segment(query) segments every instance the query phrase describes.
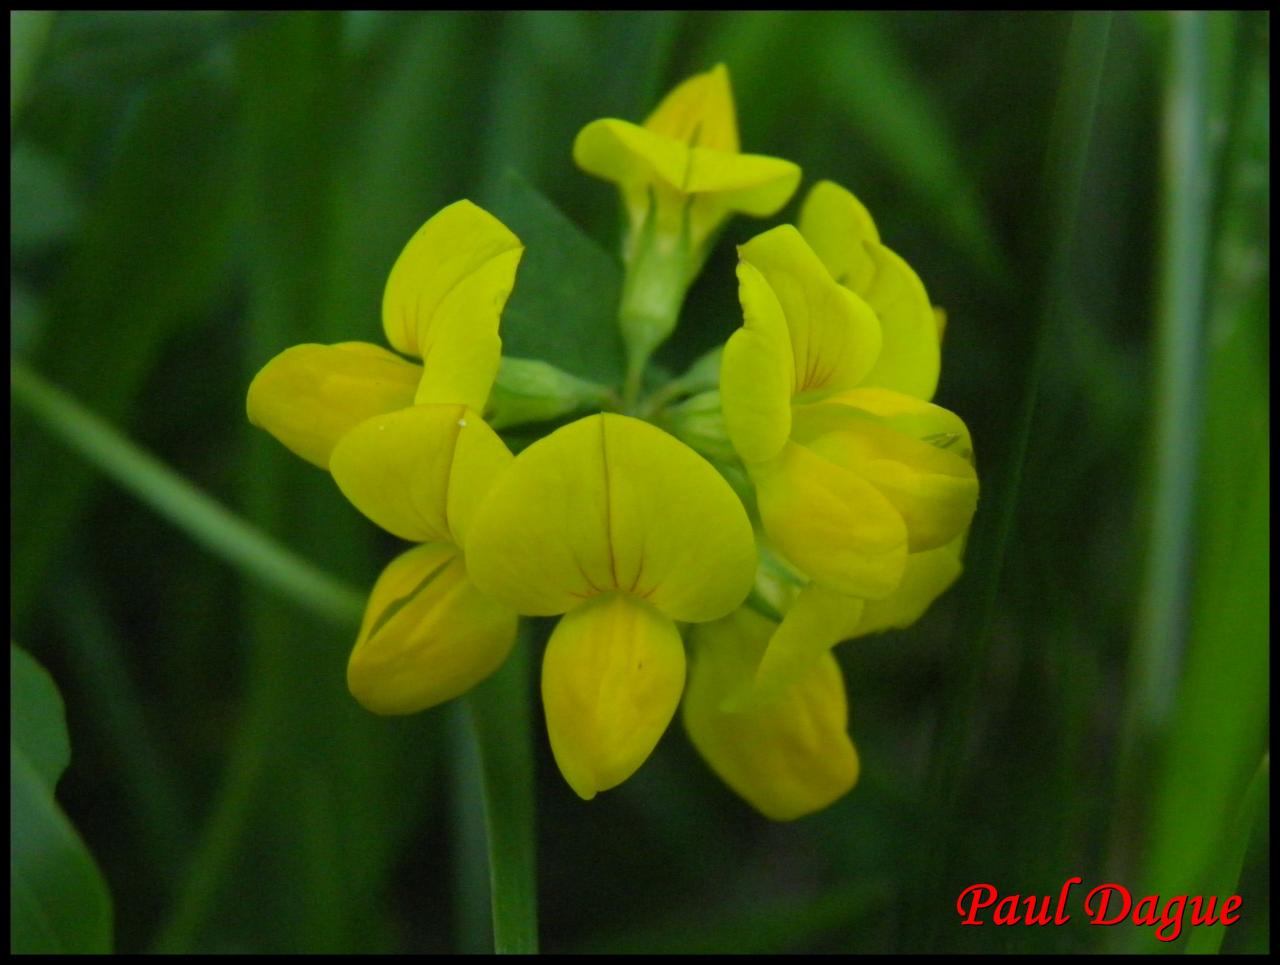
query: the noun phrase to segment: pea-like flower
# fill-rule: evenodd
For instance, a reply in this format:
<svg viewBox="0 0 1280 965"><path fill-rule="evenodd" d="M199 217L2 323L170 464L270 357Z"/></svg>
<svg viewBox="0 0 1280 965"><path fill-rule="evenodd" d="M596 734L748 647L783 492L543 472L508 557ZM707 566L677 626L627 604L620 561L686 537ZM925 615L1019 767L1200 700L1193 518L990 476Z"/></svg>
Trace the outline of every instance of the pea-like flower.
<svg viewBox="0 0 1280 965"><path fill-rule="evenodd" d="M754 484L761 522L769 544L811 581L798 595L760 664L759 679L777 688L796 678L823 649L849 636L893 624L907 617L940 577L958 572L958 542L973 515L978 489L967 428L956 415L927 401L936 387L939 355L936 317L919 279L903 261L880 244L869 217L852 196L833 185L819 185L806 206L802 225L825 252L826 265L798 230L786 224L741 245L738 273L745 325L725 345L720 392L727 431ZM892 598L904 585L911 590L907 598ZM868 615L868 601L886 601Z"/></svg>
<svg viewBox="0 0 1280 965"><path fill-rule="evenodd" d="M740 500L710 465L677 439L636 418L602 413L564 426L522 451L489 492L469 528L465 546L469 571L477 586L522 615L564 615L551 634L542 667L542 693L550 742L561 773L584 800L625 780L644 762L674 715L685 681L685 655L676 621L698 623L723 618L743 601L754 577L756 554L751 527Z"/></svg>
<svg viewBox="0 0 1280 965"><path fill-rule="evenodd" d="M708 72L690 77L670 92L642 125L610 118L590 122L579 134L574 145L574 160L587 172L618 184L629 216L633 242L650 225L659 235L678 236L687 230L690 250L699 250L732 212L762 217L772 215L788 201L798 185L801 171L793 162L765 156L741 153L734 102L727 68L721 63Z"/></svg>
<svg viewBox="0 0 1280 965"><path fill-rule="evenodd" d="M330 470L341 490L362 513L395 536L421 544L395 558L374 585L348 666L348 688L364 707L379 713L412 713L460 695L500 666L515 640L517 617L511 609L479 591L470 580L461 547L480 499L513 458L503 442L480 416L498 370L501 348L497 326L523 252L519 239L491 215L465 200L436 213L412 238L393 267L385 289L382 309L384 333L394 349L422 360L418 365L373 344L299 345L279 354L258 373L248 391L248 418L314 465Z"/></svg>

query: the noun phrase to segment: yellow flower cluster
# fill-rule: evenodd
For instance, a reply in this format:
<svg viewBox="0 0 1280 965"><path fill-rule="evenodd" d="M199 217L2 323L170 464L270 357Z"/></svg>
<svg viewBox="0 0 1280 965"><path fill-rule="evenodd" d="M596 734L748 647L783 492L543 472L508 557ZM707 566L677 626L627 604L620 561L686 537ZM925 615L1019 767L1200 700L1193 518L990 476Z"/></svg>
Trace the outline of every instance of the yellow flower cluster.
<svg viewBox="0 0 1280 965"><path fill-rule="evenodd" d="M514 456L484 417L503 360L498 322L513 287L524 246L500 221L468 201L440 211L414 235L391 271L382 306L384 334L397 354L367 343L295 346L268 362L249 387L248 416L300 456L330 471L345 497L380 527L416 545L389 563L373 588L348 668L350 692L374 713L411 713L459 696L499 667L514 644L518 616L559 616L542 664L542 693L551 747L565 780L584 799L625 781L647 758L680 706L690 740L724 781L765 815L784 821L824 807L853 787L859 773L840 670L829 651L839 640L912 623L955 578L978 489L968 432L960 418L930 402L939 378L941 321L913 270L881 242L872 219L852 194L829 182L811 190L798 222L765 232L739 248L738 281L744 324L725 345L716 388L688 401L725 439L719 447L665 419L661 402L694 392L659 388L648 407L639 400L649 353L665 338L718 230L732 213L770 216L792 197L801 173L790 162L740 153L729 76L722 65L675 88L643 126L614 119L595 121L581 131L573 151L583 169L618 183L631 222L622 252L628 273L619 318L629 349L628 385L615 406L559 427ZM575 382L545 363L516 360L522 384L567 385ZM559 414L575 407L550 398L529 410Z"/></svg>

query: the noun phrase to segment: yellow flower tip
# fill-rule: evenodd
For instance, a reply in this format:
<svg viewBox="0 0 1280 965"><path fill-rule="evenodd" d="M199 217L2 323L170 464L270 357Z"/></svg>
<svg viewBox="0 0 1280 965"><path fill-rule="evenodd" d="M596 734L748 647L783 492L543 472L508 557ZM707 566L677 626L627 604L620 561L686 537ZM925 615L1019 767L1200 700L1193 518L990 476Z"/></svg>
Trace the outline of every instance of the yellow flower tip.
<svg viewBox="0 0 1280 965"><path fill-rule="evenodd" d="M706 72L692 76L675 87L645 121L644 128L686 144L731 153L739 153L739 141L734 100L727 67L722 62Z"/></svg>
<svg viewBox="0 0 1280 965"><path fill-rule="evenodd" d="M623 782L635 772L648 757L674 715L685 683L685 655L675 624L645 602L625 593L610 593L587 602L565 614L551 635L543 661L542 692L549 737L556 762L571 788L584 800Z"/></svg>
<svg viewBox="0 0 1280 965"><path fill-rule="evenodd" d="M690 448L658 428L635 418L607 413L584 418L559 429L525 449L496 483L477 511L466 540L467 563L478 586L524 615L553 615L569 611L591 597L619 590L645 600L670 619L693 622L716 619L740 604L750 590L756 559L753 532L742 504L724 479Z"/></svg>
<svg viewBox="0 0 1280 965"><path fill-rule="evenodd" d="M686 228L693 251L698 252L720 224L733 212L764 218L773 214L791 198L800 182L800 167L790 162L766 156L740 153L735 107L727 69L722 64L686 80L669 93L642 126L614 118L592 121L579 132L573 147L574 160L585 172L620 185L629 214L632 233L638 232L650 214L650 201L656 202L657 234L667 240L679 236Z"/></svg>
<svg viewBox="0 0 1280 965"><path fill-rule="evenodd" d="M506 658L516 638L517 617L510 609L480 593L468 579L464 560L456 547L442 542L418 546L398 556L383 570L371 593L357 641L348 662L347 679L350 692L361 705L372 712L386 715L414 713L457 697L494 672Z"/></svg>
<svg viewBox="0 0 1280 965"><path fill-rule="evenodd" d="M328 467L333 448L344 435L366 419L411 405L423 369L376 345L356 342L332 345L302 344L282 351L257 373L248 390L245 406L250 423L264 429L293 452L322 469Z"/></svg>
<svg viewBox="0 0 1280 965"><path fill-rule="evenodd" d="M389 343L400 352L426 358L431 384L456 368L464 372L464 391L474 396L480 382L486 397L497 368L500 344L497 340L498 319L513 286L516 270L524 249L519 239L499 220L467 199L452 203L428 220L412 237L393 266L383 294L383 325ZM437 388L433 397L416 401L462 402L481 410L485 398L442 398Z"/></svg>
<svg viewBox="0 0 1280 965"><path fill-rule="evenodd" d="M692 743L721 779L768 819L790 821L825 808L852 789L859 776L859 757L847 731L848 715L844 685L838 665L829 653L819 653L799 677L766 700L738 710L725 710L726 698L750 685L757 665L777 627L773 622L745 608L722 620L693 628L690 635L691 659L688 684L682 706L682 719Z"/></svg>

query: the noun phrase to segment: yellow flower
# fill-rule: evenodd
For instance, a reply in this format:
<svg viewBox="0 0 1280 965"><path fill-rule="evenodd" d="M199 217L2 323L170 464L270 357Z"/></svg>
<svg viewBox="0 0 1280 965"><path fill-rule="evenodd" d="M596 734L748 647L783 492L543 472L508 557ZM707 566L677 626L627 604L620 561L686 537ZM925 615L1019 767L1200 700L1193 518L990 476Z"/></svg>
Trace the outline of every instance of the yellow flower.
<svg viewBox="0 0 1280 965"><path fill-rule="evenodd" d="M745 607L722 620L696 627L690 632L691 660L688 685L682 706L683 721L691 741L713 770L737 793L767 817L781 821L792 820L826 807L854 787L859 773L858 756L847 731L848 717L845 688L839 667L830 653L821 653L798 679L770 700L738 710L725 710L725 700L751 686L759 662L777 624Z"/></svg>
<svg viewBox="0 0 1280 965"><path fill-rule="evenodd" d="M804 670L816 653L848 636L894 625L919 609L920 595L958 572L958 543L975 510L978 490L968 430L956 415L927 401L937 384L939 327L922 285L907 265L879 244L866 211L843 189L821 184L806 204L804 224L828 253L825 265L797 229L785 224L740 246L739 282L745 324L726 344L721 374L721 396L727 432L755 485L760 518L769 544L811 581L796 598L761 663L759 678L780 688ZM905 583L911 592L907 598L891 598ZM867 614L865 601L886 601Z"/></svg>
<svg viewBox="0 0 1280 965"><path fill-rule="evenodd" d="M348 666L348 686L360 704L377 713L411 713L458 696L500 666L514 642L518 617L511 609L475 589L461 547L480 499L513 458L505 445L480 416L499 366L501 346L497 327L524 248L500 221L468 201L459 201L436 214L412 238L392 268L383 299L383 328L393 348L423 360L417 365L373 344L301 345L282 352L260 371L248 390L248 418L314 465L330 470L343 493L366 516L398 537L422 544L401 554L386 567L374 586Z"/></svg>
<svg viewBox="0 0 1280 965"><path fill-rule="evenodd" d="M762 217L772 215L787 202L799 184L800 168L790 162L775 158L741 153L733 97L727 69L722 63L708 72L690 77L670 92L642 126L618 119L600 119L585 126L574 143L574 160L586 172L618 184L630 219L632 245L650 223L657 234L674 238L687 232L688 250L697 252L730 214L736 212Z"/></svg>
<svg viewBox="0 0 1280 965"><path fill-rule="evenodd" d="M647 423L616 414L585 417L552 433L522 451L489 492L471 525L465 546L469 570L478 587L523 615L564 615L550 637L542 668L542 692L550 741L559 768L575 792L586 799L625 780L644 762L664 731L678 704L685 679L685 656L676 622L706 622L726 615L741 603L750 588L756 561L752 530L740 501L710 465L677 440Z"/></svg>

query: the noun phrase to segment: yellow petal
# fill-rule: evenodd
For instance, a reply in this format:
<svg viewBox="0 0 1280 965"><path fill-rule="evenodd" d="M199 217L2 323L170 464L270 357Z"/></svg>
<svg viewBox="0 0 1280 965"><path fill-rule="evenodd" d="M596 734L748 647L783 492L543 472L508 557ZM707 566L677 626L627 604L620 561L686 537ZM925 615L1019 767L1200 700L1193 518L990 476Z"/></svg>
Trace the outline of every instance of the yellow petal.
<svg viewBox="0 0 1280 965"><path fill-rule="evenodd" d="M723 478L691 449L650 424L621 415L605 414L581 419L546 436L522 452L489 493L472 524L466 547L469 568L477 584L524 615L551 615L567 611L588 597L618 589L644 599L669 617L683 621L713 620L735 608L749 592L756 561L753 535L743 506Z"/></svg>
<svg viewBox="0 0 1280 965"><path fill-rule="evenodd" d="M460 405L419 405L365 421L342 438L331 455L330 468L340 489L363 514L394 535L415 542L458 542L465 537L468 522L493 481L504 471L512 458L504 443L474 411Z"/></svg>
<svg viewBox="0 0 1280 965"><path fill-rule="evenodd" d="M801 174L799 167L788 161L760 155L734 153L702 147L690 148L685 142L619 119L600 119L585 126L574 141L574 161L586 172L626 187L653 183L682 195L707 194L716 196L716 210L740 212L756 216L768 216L778 210L793 195Z"/></svg>
<svg viewBox="0 0 1280 965"><path fill-rule="evenodd" d="M808 576L845 595L873 598L888 596L901 579L907 553L907 530L900 513L869 481L790 441L775 460L753 468L752 477L757 484L758 504L765 531L778 549Z"/></svg>
<svg viewBox="0 0 1280 965"><path fill-rule="evenodd" d="M371 594L357 642L348 662L347 680L351 693L367 710L382 714L414 713L461 695L498 668L508 655L516 636L517 618L513 611L479 592L469 580L461 554L454 545L437 543L416 547L398 556L382 572Z"/></svg>
<svg viewBox="0 0 1280 965"><path fill-rule="evenodd" d="M740 149L734 102L727 68L721 63L709 71L690 77L671 91L643 124L646 129L688 144L734 153Z"/></svg>
<svg viewBox="0 0 1280 965"><path fill-rule="evenodd" d="M679 189L684 186L690 161L689 148L684 142L623 120L607 118L590 122L579 133L574 141L573 156L578 166L588 173L624 186L659 180L672 188Z"/></svg>
<svg viewBox="0 0 1280 965"><path fill-rule="evenodd" d="M817 583L810 583L798 595L785 614L782 622L769 640L759 664L753 689L738 706L743 706L770 700L806 676L820 659L835 645L853 636L861 624L867 601L837 593Z"/></svg>
<svg viewBox="0 0 1280 965"><path fill-rule="evenodd" d="M465 199L444 208L423 225L404 248L391 271L383 296L383 324L389 343L403 353L420 356L431 341L437 321L449 327L474 325L476 337L496 331L497 318L513 284L515 269L523 250L519 239L492 215ZM443 341L452 348L457 334L443 337ZM447 401L470 403L465 399L451 399ZM478 280L467 281L478 273Z"/></svg>
<svg viewBox="0 0 1280 965"><path fill-rule="evenodd" d="M739 249L740 260L757 267L776 296L784 314L792 346L794 373L793 385L795 394L823 393L856 387L873 365L881 349L880 327L874 313L862 299L836 283L794 227L783 225L757 236Z"/></svg>
<svg viewBox="0 0 1280 965"><path fill-rule="evenodd" d="M588 602L569 612L554 629L545 652L542 676L542 692L550 743L559 768L575 792L585 800L622 782L645 761L673 717L684 684L685 660L681 639L672 621L645 603L629 595L614 593Z"/></svg>
<svg viewBox="0 0 1280 965"><path fill-rule="evenodd" d="M864 205L850 192L831 181L823 180L814 185L803 204L798 225L800 232L835 280L855 291L863 291L871 281L874 269L866 243L880 244L880 237L872 217Z"/></svg>
<svg viewBox="0 0 1280 965"><path fill-rule="evenodd" d="M880 243L874 223L863 205L847 190L831 182L820 182L809 194L801 214L800 230L834 278L864 299L880 320L883 344L875 364L863 379L861 385L886 387L924 399L931 398L936 389L940 368L940 341L937 320L921 280L903 259Z"/></svg>
<svg viewBox="0 0 1280 965"><path fill-rule="evenodd" d="M963 569L960 560L963 536L942 547L909 555L901 584L889 596L881 600L867 601L857 627L847 636L858 637L890 629L905 628L916 622L940 595L954 583Z"/></svg>
<svg viewBox="0 0 1280 965"><path fill-rule="evenodd" d="M868 412L842 404L823 403L795 408L793 438L811 451L872 483L901 513L909 535L909 551L914 552L937 548L952 540L968 525L976 507L979 485L972 465L960 456L932 443L911 437Z"/></svg>
<svg viewBox="0 0 1280 965"><path fill-rule="evenodd" d="M341 437L369 417L410 406L423 369L374 344L354 342L331 345L305 344L292 347L276 356L256 375L247 393L247 412L251 423L264 429L292 451L321 468L327 468L331 451Z"/></svg>
<svg viewBox="0 0 1280 965"><path fill-rule="evenodd" d="M907 436L927 442L972 464L974 460L973 445L968 428L958 415L942 407L902 393L880 388L861 388L831 395L825 402L849 406L873 414L886 424Z"/></svg>
<svg viewBox="0 0 1280 965"><path fill-rule="evenodd" d="M790 434L794 366L786 322L776 296L759 271L750 264L743 262L738 265L739 295L744 314L744 326L730 337L725 347L720 377L723 412L730 438L739 455L748 464L769 460L779 452Z"/></svg>
<svg viewBox="0 0 1280 965"><path fill-rule="evenodd" d="M745 608L722 620L691 630L691 668L681 714L690 739L715 772L738 794L770 819L786 821L820 810L848 792L858 780L859 759L847 731L847 704L840 669L831 655L823 652L802 677L768 703L738 713L721 710L725 697L749 683L775 624Z"/></svg>
<svg viewBox="0 0 1280 965"><path fill-rule="evenodd" d="M515 249L497 255L457 283L439 304L430 323L419 328L419 347L423 360L424 373L414 400L419 403L460 403L479 411L483 410L500 365L501 343L498 331L501 314L513 286L516 270L524 249Z"/></svg>

